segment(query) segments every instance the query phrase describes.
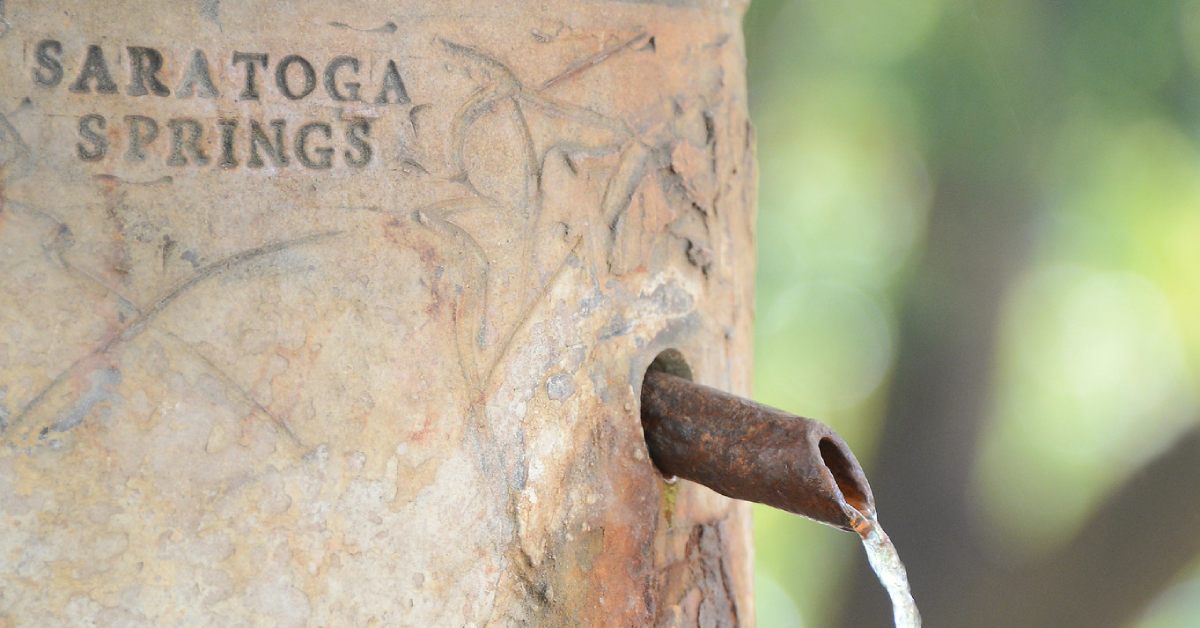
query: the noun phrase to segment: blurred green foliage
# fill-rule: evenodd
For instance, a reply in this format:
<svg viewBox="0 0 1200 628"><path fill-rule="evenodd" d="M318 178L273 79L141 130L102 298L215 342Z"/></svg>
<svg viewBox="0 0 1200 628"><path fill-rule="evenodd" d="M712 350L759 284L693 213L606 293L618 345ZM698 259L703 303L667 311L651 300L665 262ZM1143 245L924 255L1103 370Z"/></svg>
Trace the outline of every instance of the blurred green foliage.
<svg viewBox="0 0 1200 628"><path fill-rule="evenodd" d="M1021 560L1065 541L1111 490L1198 421L1200 338L1200 0L986 3L979 0L753 0L745 22L751 99L760 159L759 248L755 383L756 399L828 422L848 440L869 472L891 393L891 375L901 347L899 309L912 300L957 298L956 277L946 277L936 294L911 295L911 276L930 236L930 208L949 185L957 196L1017 200L990 209L1011 214L1027 246L999 262L1016 270L1003 297L990 373L990 408L975 449L976 531L1003 560ZM756 512L758 612L762 627L833 624L851 562L864 560L854 538L780 513L758 508ZM1160 596L1140 624L1157 627L1200 625L1199 571Z"/></svg>

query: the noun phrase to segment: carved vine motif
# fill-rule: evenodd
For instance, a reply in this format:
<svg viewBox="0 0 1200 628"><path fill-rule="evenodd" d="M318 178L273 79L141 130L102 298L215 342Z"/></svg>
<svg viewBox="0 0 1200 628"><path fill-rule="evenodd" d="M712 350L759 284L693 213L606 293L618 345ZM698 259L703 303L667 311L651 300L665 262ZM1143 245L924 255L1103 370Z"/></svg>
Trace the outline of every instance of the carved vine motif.
<svg viewBox="0 0 1200 628"><path fill-rule="evenodd" d="M49 225L49 236L40 246L50 264L88 287L116 300L130 317L124 324L102 339L53 377L10 416L0 415L0 434L12 435L11 430L28 422L49 403L65 401L65 409L38 423L37 438L42 440L51 432L72 429L80 424L98 393L98 388L112 384L117 372L109 364L114 354L143 333L153 328L154 322L163 311L184 297L198 285L265 257L336 236L340 232L322 232L269 243L234 253L207 265L197 267L187 276L162 292L146 306L140 307L111 286L71 261L69 252L74 243L74 236L68 224L50 212L33 205L8 198L4 193L6 184L28 175L33 169L33 152L6 116L0 112L0 212L18 212ZM161 337L181 347L205 369L227 385L257 414L262 415L277 426L296 446L301 444L283 419L274 415L229 376L190 344L169 331L156 330ZM89 390L68 389L67 384L82 378L93 382ZM61 393L65 399L55 399Z"/></svg>
<svg viewBox="0 0 1200 628"><path fill-rule="evenodd" d="M124 310L132 311L132 317L121 327L112 332L58 373L8 419L0 422L0 435L27 422L45 405L49 404L68 382L87 376L94 384L91 391L67 391L67 410L55 414L53 419L40 421L37 439L43 439L51 432L62 432L78 426L93 402L87 399L106 378L95 374L102 372L116 372L108 365L116 352L151 328L160 314L201 284L265 257L298 247L315 243L341 234L336 231L314 233L294 239L277 241L240 251L194 270L190 275L164 291L147 306L139 307L105 283L70 262L65 252L71 245L72 237L69 227L46 212L18 204L11 204L32 214L52 221L57 225L50 240L43 244L43 249L62 270L118 300ZM157 329L160 335L180 346L209 372L235 391L256 413L262 415L279 428L294 445L302 444L283 418L274 415L222 370L189 343L173 333Z"/></svg>
<svg viewBox="0 0 1200 628"><path fill-rule="evenodd" d="M290 249L315 243L339 235L337 231L312 233L292 239L270 242L234 253L207 265L194 267L191 273L163 291L148 304L140 307L113 287L71 261L69 253L74 243L74 236L67 222L35 204L11 199L6 193L6 185L29 175L34 168L34 154L8 116L0 112L0 214L17 212L46 223L50 229L41 247L48 261L89 289L113 298L130 317L124 324L106 336L60 371L8 417L0 407L0 435L13 438L13 429L29 422L48 405L66 407L37 422L37 439L42 440L51 432L69 430L79 425L104 386L114 384L118 374L110 364L114 355L130 342L152 328L158 316L201 284L258 260ZM165 340L179 346L208 372L221 381L257 414L275 424L294 445L301 446L299 440L283 418L273 414L221 369L185 340L166 330L154 330ZM88 379L93 384L84 391L66 384ZM97 175L97 180L119 183L130 183L107 175ZM18 107L18 111L31 106L27 99ZM170 176L151 183L171 182Z"/></svg>
<svg viewBox="0 0 1200 628"><path fill-rule="evenodd" d="M654 37L641 33L573 63L536 87L526 84L505 64L476 48L443 39L438 41L452 58L464 65L480 84L452 119L450 139L451 180L460 184L466 194L425 205L412 213L416 222L446 240L459 252L467 278L456 307L456 343L466 385L479 393L486 387L522 325L585 239L579 234L548 277L540 277L542 224L546 200L546 170L551 159L562 159L572 173L577 174L578 159L616 156L616 163L604 183L604 191L594 211L608 228L603 260L612 274L620 275L635 269L643 261L644 251L638 250L643 225L630 223L630 210L639 191L649 179L664 203L699 211L705 234L708 229L708 215L672 167L672 149L681 140L669 125L660 125L639 133L626 121L549 95L555 86L584 75L609 59L635 50L654 51ZM508 147L511 160L520 166L513 180L497 184L495 174L472 169L467 139L476 125L509 122L519 130L519 139ZM490 212L515 222L518 238L517 268L498 268L479 237L464 224L463 216ZM522 306L520 315L506 325L499 321L498 307L491 302L499 278L509 279L504 295L517 295ZM551 130L548 137L535 138L531 118L538 117ZM695 246L709 252L706 242Z"/></svg>

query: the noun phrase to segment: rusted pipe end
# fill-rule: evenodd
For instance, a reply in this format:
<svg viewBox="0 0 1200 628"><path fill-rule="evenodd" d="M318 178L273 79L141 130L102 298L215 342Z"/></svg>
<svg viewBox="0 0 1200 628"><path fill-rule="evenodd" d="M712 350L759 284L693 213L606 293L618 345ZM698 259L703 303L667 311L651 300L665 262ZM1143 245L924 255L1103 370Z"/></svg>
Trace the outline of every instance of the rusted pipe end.
<svg viewBox="0 0 1200 628"><path fill-rule="evenodd" d="M762 503L849 531L855 531L874 515L874 499L862 468L842 438L821 422L799 417L656 370L647 371L641 393L641 413L648 450L655 464L665 475L679 477L701 484L729 497Z"/></svg>

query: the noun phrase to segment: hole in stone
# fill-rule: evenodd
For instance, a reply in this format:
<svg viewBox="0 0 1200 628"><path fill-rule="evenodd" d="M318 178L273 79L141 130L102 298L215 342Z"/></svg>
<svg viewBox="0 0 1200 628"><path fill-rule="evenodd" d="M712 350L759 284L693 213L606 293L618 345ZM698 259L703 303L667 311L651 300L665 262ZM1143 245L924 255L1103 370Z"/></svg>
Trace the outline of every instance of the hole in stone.
<svg viewBox="0 0 1200 628"><path fill-rule="evenodd" d="M690 381L694 381L691 369L681 352L675 349L666 349L657 355L647 369L647 372L653 371L660 372L664 372Z"/></svg>

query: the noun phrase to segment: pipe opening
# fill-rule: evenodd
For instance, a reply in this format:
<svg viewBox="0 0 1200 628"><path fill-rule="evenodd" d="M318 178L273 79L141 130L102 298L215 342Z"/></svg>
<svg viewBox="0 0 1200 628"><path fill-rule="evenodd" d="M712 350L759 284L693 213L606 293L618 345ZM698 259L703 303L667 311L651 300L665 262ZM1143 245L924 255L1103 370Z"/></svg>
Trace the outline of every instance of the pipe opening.
<svg viewBox="0 0 1200 628"><path fill-rule="evenodd" d="M829 438L822 438L818 444L823 463L828 468L847 503L856 510L866 516L870 516L872 510L867 494L854 475L853 471L856 467L849 459L838 444Z"/></svg>

